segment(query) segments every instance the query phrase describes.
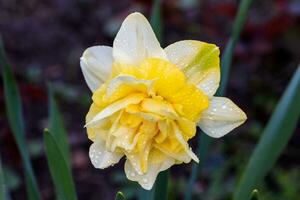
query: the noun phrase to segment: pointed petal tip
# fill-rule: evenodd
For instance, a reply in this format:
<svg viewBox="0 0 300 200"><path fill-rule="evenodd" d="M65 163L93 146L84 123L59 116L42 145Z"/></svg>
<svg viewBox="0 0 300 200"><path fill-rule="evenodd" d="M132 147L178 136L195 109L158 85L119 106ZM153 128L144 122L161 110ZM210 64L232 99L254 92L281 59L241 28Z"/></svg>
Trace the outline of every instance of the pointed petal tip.
<svg viewBox="0 0 300 200"><path fill-rule="evenodd" d="M146 19L146 17L141 13L137 11L135 12L134 12L128 15L126 18L136 18L134 17L138 18L141 18Z"/></svg>

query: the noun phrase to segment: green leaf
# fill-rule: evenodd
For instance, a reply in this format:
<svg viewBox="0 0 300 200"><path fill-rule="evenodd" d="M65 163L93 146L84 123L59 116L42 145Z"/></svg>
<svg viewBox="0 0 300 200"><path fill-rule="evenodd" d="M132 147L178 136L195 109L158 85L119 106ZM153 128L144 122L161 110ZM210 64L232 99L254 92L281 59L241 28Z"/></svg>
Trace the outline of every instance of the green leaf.
<svg viewBox="0 0 300 200"><path fill-rule="evenodd" d="M140 200L154 200L155 186L155 184L151 190L146 190L142 188L141 189L139 185L138 188L139 186L138 198ZM158 182L158 179L155 181Z"/></svg>
<svg viewBox="0 0 300 200"><path fill-rule="evenodd" d="M126 199L124 195L121 191L119 191L116 193L115 200L125 200Z"/></svg>
<svg viewBox="0 0 300 200"><path fill-rule="evenodd" d="M159 0L153 0L153 5L151 15L150 22L158 40L161 42L162 42L163 32L162 34L163 30L161 29L163 29L161 13L161 1Z"/></svg>
<svg viewBox="0 0 300 200"><path fill-rule="evenodd" d="M220 87L218 90L217 94L221 96L225 94L225 90L227 86L229 76L230 68L231 67L234 50L239 39L240 35L245 23L249 9L253 1L254 0L242 0L239 6L238 12L234 22L233 31L229 41L227 45L226 46L224 53L221 60L221 80Z"/></svg>
<svg viewBox="0 0 300 200"><path fill-rule="evenodd" d="M300 108L299 104L300 100L300 65L299 65L282 97L281 98L264 131L254 151L238 185L235 191L234 196L234 200L247 199L252 190L263 180L267 173L271 170L279 156L284 149L287 143L291 137L297 125L299 118L300 112Z"/></svg>
<svg viewBox="0 0 300 200"><path fill-rule="evenodd" d="M9 65L6 60L3 44L0 37L0 63L2 70L4 90L5 103L9 124L11 129L22 159L24 166L26 184L28 199L33 200L40 199L40 196L35 178L33 172L28 151L25 140L25 135L23 117L21 100L18 87L16 81Z"/></svg>
<svg viewBox="0 0 300 200"><path fill-rule="evenodd" d="M57 192L59 197L59 199L68 200L73 200L77 199L75 188L71 172L59 147L56 141L54 136L46 129L44 131L44 142L46 155L52 178Z"/></svg>
<svg viewBox="0 0 300 200"><path fill-rule="evenodd" d="M1 157L0 159L0 199L4 199L2 200L6 199L6 191L5 186L4 175L2 166Z"/></svg>
<svg viewBox="0 0 300 200"><path fill-rule="evenodd" d="M17 189L22 183L22 181L16 171L13 170L13 169L6 166L2 166L3 170L5 183L6 191L9 191Z"/></svg>
<svg viewBox="0 0 300 200"><path fill-rule="evenodd" d="M62 117L59 111L58 106L55 100L52 87L49 83L48 88L48 99L49 105L50 131L52 134L67 164L70 169L70 153L69 146L66 129L65 128Z"/></svg>
<svg viewBox="0 0 300 200"><path fill-rule="evenodd" d="M155 183L153 187L150 191L142 189L141 190L139 195L139 199L144 200L154 200L158 199L162 200L167 199L168 195L168 186L169 170L165 170L165 171L160 172L157 177Z"/></svg>
<svg viewBox="0 0 300 200"><path fill-rule="evenodd" d="M169 170L167 170L160 173L159 174L157 178L157 183L156 181L154 192L155 190L154 197L155 200L158 199L162 200L167 199L168 189L168 184Z"/></svg>
<svg viewBox="0 0 300 200"><path fill-rule="evenodd" d="M199 158L200 162L201 163L193 163L192 166L192 171L190 176L188 182L186 189L185 196L184 200L191 200L192 198L192 194L194 186L194 184L197 178L197 176L202 166L202 163L205 159L207 155L207 152L212 141L212 139L208 136L198 129L198 144L200 144L200 147L198 148L196 153Z"/></svg>
<svg viewBox="0 0 300 200"><path fill-rule="evenodd" d="M223 96L225 93L225 89L227 85L229 74L231 64L233 55L233 52L240 35L242 29L245 23L248 11L253 0L242 0L240 4L236 18L234 23L233 30L231 37L226 47L221 59L221 80L220 87L217 92L217 96ZM185 200L191 200L192 197L193 187L200 169L207 155L209 147L212 142L212 138L208 136L204 133L198 129L198 141L199 147L196 155L200 158L200 164L193 163L192 167L192 171L188 182L185 194Z"/></svg>
<svg viewBox="0 0 300 200"><path fill-rule="evenodd" d="M257 189L254 189L251 194L250 200L259 200L259 194Z"/></svg>

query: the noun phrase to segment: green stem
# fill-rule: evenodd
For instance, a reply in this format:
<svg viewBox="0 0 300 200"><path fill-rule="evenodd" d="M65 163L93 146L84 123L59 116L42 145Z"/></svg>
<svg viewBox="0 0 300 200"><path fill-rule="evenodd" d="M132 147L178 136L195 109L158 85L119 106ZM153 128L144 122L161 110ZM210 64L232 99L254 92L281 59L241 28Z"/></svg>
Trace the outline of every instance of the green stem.
<svg viewBox="0 0 300 200"><path fill-rule="evenodd" d="M217 96L223 96L226 91L225 89L227 85L229 76L230 68L232 62L233 52L239 38L242 29L245 23L248 11L253 0L242 0L238 10L237 16L234 23L232 35L226 46L225 51L222 57L221 62L221 73L222 77L221 80L220 87L217 92ZM188 186L186 190L185 196L185 200L191 200L192 196L193 187L196 180L198 174L201 169L201 166L205 160L210 145L213 139L204 134L200 131L198 131L197 134L199 138L198 141L199 149L197 152L197 154L200 159L200 164L194 163L193 162L192 171L188 182Z"/></svg>
<svg viewBox="0 0 300 200"><path fill-rule="evenodd" d="M2 200L6 199L6 192L5 183L3 169L1 159L0 157L0 199L4 199Z"/></svg>

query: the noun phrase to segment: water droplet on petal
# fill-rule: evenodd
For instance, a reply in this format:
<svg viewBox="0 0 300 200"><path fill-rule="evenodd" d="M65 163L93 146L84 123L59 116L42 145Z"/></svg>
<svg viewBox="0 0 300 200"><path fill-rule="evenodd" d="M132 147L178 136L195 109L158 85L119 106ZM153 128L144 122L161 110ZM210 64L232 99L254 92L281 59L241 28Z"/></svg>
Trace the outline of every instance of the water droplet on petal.
<svg viewBox="0 0 300 200"><path fill-rule="evenodd" d="M135 177L135 173L133 171L132 173L131 171L130 176Z"/></svg>
<svg viewBox="0 0 300 200"><path fill-rule="evenodd" d="M146 182L147 184L148 180L147 178L143 178L142 180L145 184Z"/></svg>

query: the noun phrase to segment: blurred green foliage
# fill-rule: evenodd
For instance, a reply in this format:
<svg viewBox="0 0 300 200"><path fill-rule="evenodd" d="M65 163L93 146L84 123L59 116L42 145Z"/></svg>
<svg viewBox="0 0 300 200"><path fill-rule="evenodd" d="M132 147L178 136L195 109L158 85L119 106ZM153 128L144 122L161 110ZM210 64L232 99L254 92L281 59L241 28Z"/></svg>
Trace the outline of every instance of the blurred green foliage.
<svg viewBox="0 0 300 200"><path fill-rule="evenodd" d="M1 158L0 156L0 199L2 200L6 199L6 193L5 182L3 170Z"/></svg>
<svg viewBox="0 0 300 200"><path fill-rule="evenodd" d="M234 197L235 200L246 199L249 194L257 184L261 182L266 175L272 168L288 142L294 132L298 122L300 114L300 108L299 104L300 100L300 65L299 65L291 80L289 85L286 89L281 99L271 117L256 147L244 172L240 182L235 192Z"/></svg>
<svg viewBox="0 0 300 200"><path fill-rule="evenodd" d="M126 200L126 199L124 195L120 190L119 192L117 192L115 199L116 200Z"/></svg>
<svg viewBox="0 0 300 200"><path fill-rule="evenodd" d="M4 86L4 93L6 109L7 114L10 126L15 139L24 164L25 177L28 199L32 200L36 200L40 199L40 196L35 177L33 171L28 150L26 146L24 124L22 109L22 105L19 90L13 74L9 65L7 62L1 37L0 38L0 66L1 64Z"/></svg>
<svg viewBox="0 0 300 200"><path fill-rule="evenodd" d="M64 156L66 156L62 153L61 149L56 141L55 136L52 135L46 128L44 132L44 137L45 151L53 181L57 192L57 195L58 199L65 200L76 200L77 198L76 191L73 180L69 165L67 163Z"/></svg>
<svg viewBox="0 0 300 200"><path fill-rule="evenodd" d="M128 181L122 172L117 171L109 175L114 178L112 182L122 186L121 192L116 192L116 199L125 199L123 192L127 199L167 199L177 199L186 194L191 197L192 193L196 199L215 200L231 200L232 193L236 190L236 179L244 173L248 174L244 180L246 184L243 197L250 197L253 188L259 188L259 199L276 200L288 199L295 200L299 198L300 189L299 185L300 177L300 168L283 169L287 166L275 166L271 173L266 175L282 151L287 141L291 136L299 115L299 68L295 74L298 78L294 84L294 89L285 92L285 97L281 100L256 149L248 167L246 162L252 150L251 144L256 142L263 131L264 121L260 119L254 119L247 126L247 135L236 141L229 141L217 148L216 152L226 152L226 155L210 155L204 166L203 164L210 145L211 139L203 134L199 137L200 145L199 151L201 164L192 166L192 175L188 187L185 176L168 177L168 172L161 173L152 191L148 192L136 189L141 187L135 183ZM63 121L54 98L53 92L50 87L49 94L50 133L46 131L44 137L47 157L51 173L58 195L58 199L76 199L76 192L71 171L69 146L66 132ZM0 61L4 80L5 98L10 125L14 135L24 163L29 199L38 199L39 196L29 157L41 154L41 146L38 140L25 141L23 118L20 96L16 82L9 65L7 65L3 49L2 48ZM239 36L244 24L251 1L245 0L241 2L233 28L232 35L223 54L222 61L222 83L218 94L224 94L232 61L233 51L236 47ZM256 92L250 100L256 108L260 108L259 112L270 114L277 105L276 93L264 90ZM73 103L78 103L86 107L90 102L89 95L85 92L79 94L78 89L68 84L60 83L54 86L62 98ZM161 41L163 37L163 25L160 0L155 0L153 5L151 23L157 36ZM1 182L4 177L7 190L14 190L20 186L21 179L15 171L5 166L4 170L5 176L0 175L0 199L3 191ZM41 71L29 68L25 76L33 82L38 82L42 75ZM199 1L183 0L179 2L192 10L198 9ZM257 199L257 193L252 193L252 199ZM232 149L238 149L232 157ZM182 169L181 175L189 174ZM194 181L201 176L201 182ZM268 162L260 160L268 157ZM298 38L298 34L294 34L293 38ZM266 181L260 181L267 175ZM245 143L244 139L250 141ZM200 166L202 170L198 173ZM288 44L293 45L293 41ZM246 172L243 170L247 167Z"/></svg>

